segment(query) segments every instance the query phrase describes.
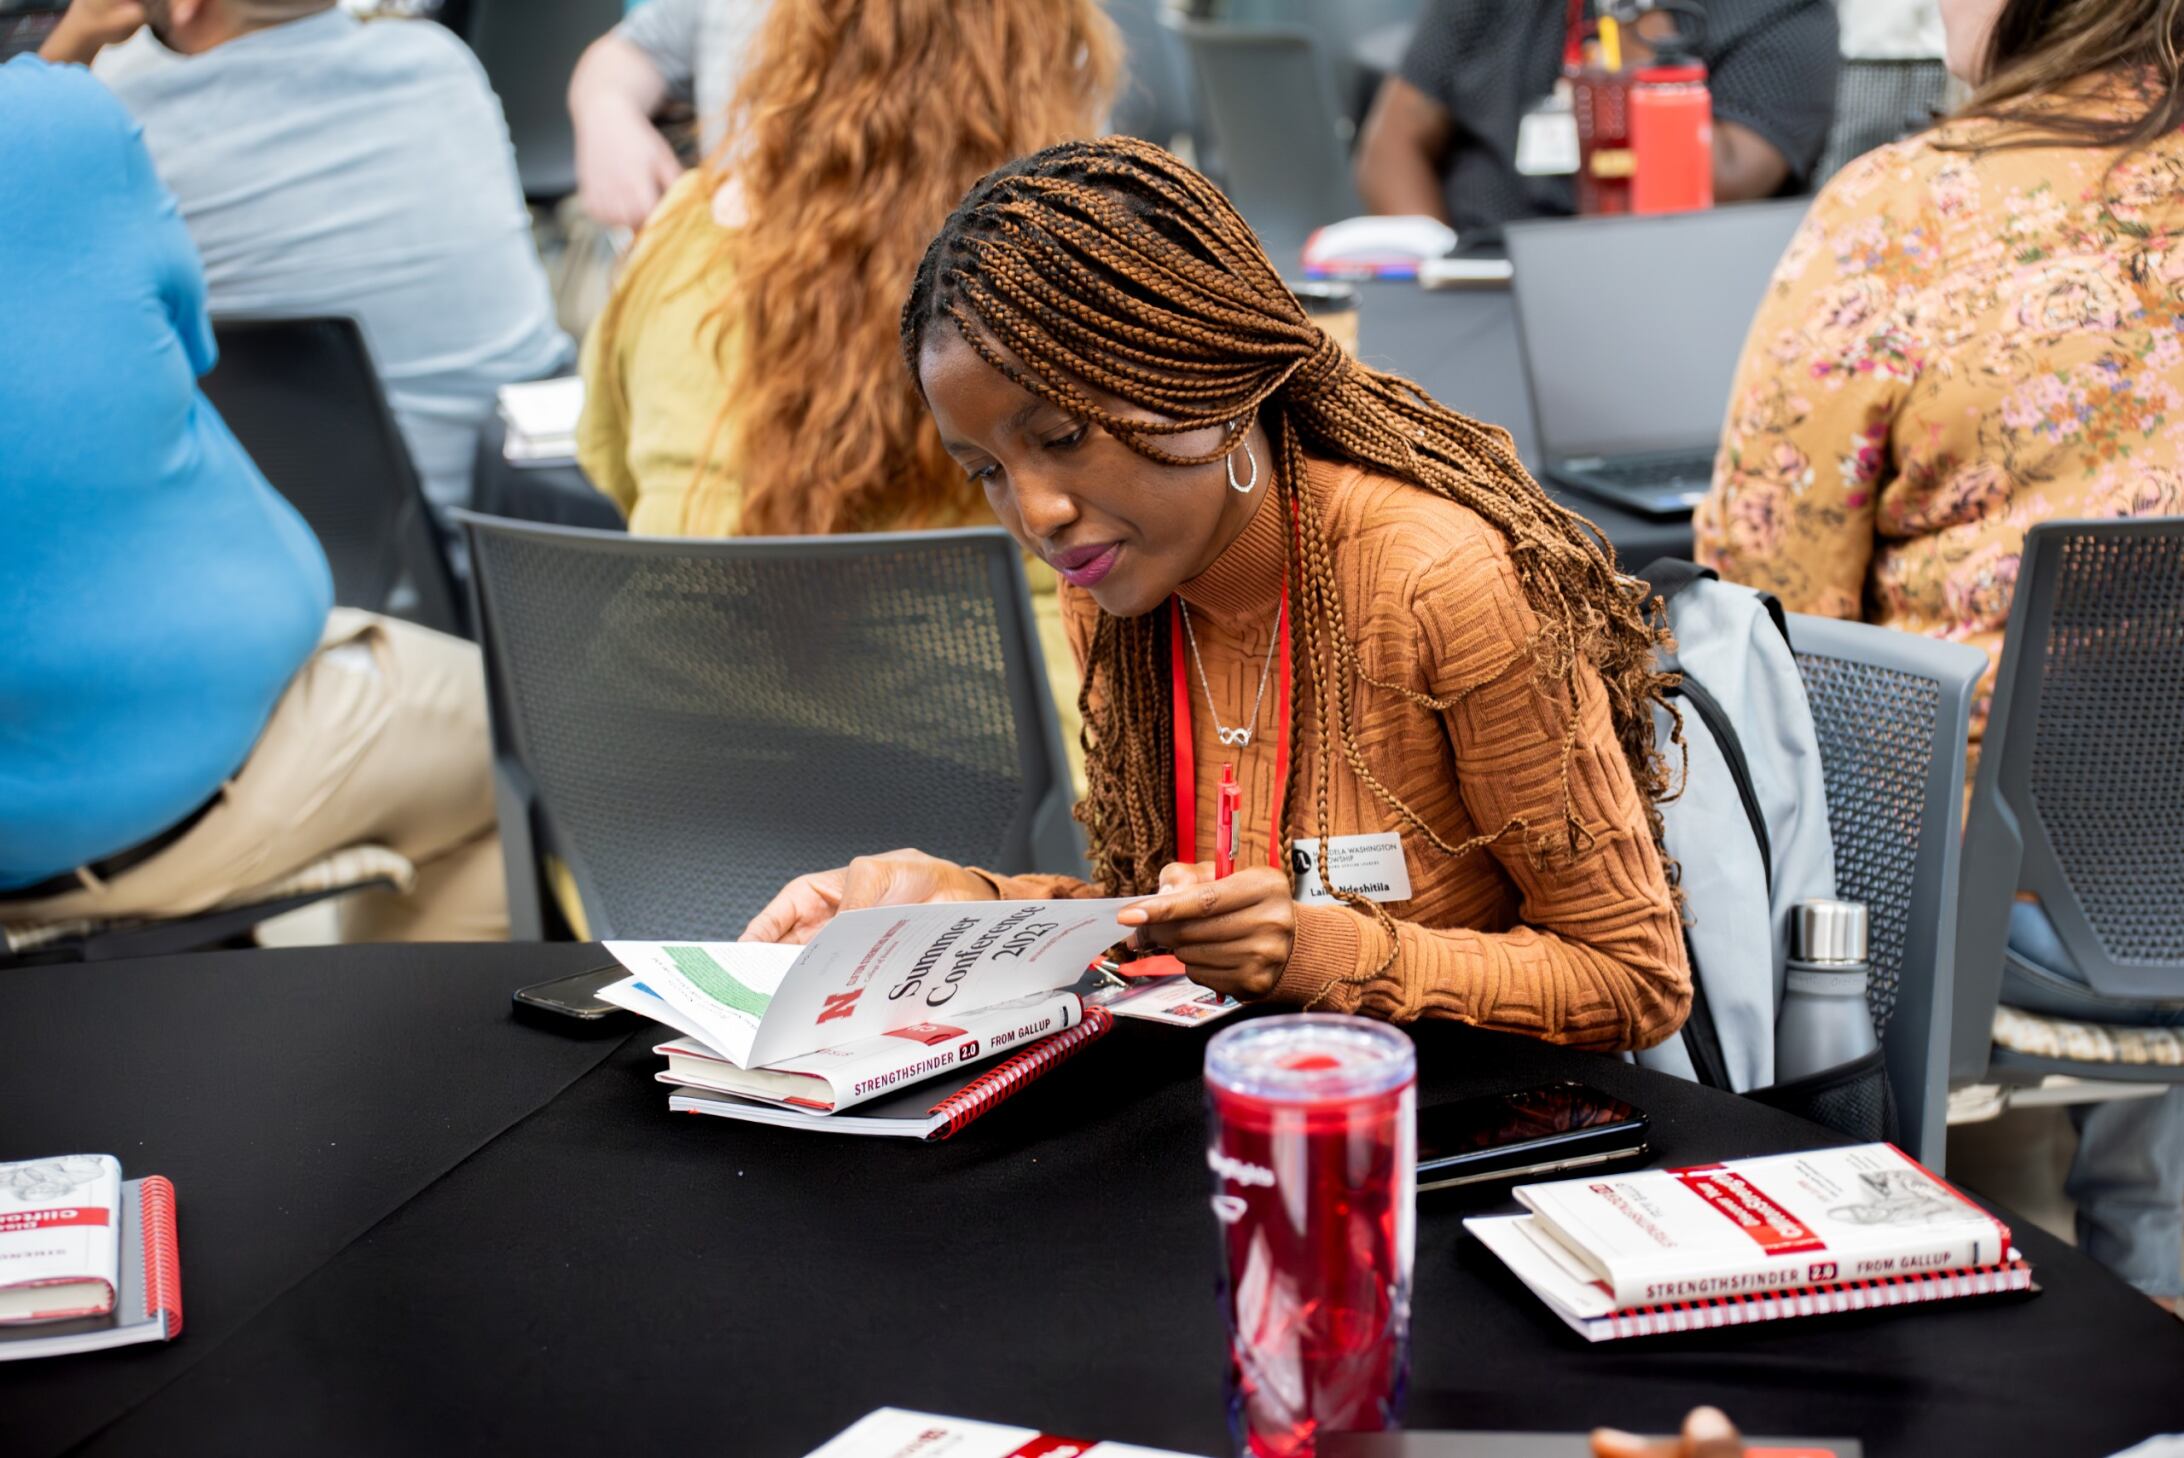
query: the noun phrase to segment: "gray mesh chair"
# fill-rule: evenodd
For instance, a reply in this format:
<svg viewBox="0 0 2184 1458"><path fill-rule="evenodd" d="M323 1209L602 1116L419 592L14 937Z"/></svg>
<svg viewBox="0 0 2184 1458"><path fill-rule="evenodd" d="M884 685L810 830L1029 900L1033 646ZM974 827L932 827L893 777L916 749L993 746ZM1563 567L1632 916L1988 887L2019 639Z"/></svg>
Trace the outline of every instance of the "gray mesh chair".
<svg viewBox="0 0 2184 1458"><path fill-rule="evenodd" d="M790 539L662 540L466 515L490 696L501 828L509 870L513 937L541 936L547 913L539 891L539 853L549 850L568 865L592 936L733 937L792 876L903 845L1003 871L1083 871L1068 778L1017 547L1000 529Z"/></svg>
<svg viewBox="0 0 2184 1458"><path fill-rule="evenodd" d="M1199 81L1202 103L1219 154L1226 193L1256 233L1278 268L1294 273L1304 242L1314 228L1363 212L1351 182L1334 85L1311 30L1293 26L1247 26L1201 22L1169 14L1164 21L1184 38Z"/></svg>
<svg viewBox="0 0 2184 1458"><path fill-rule="evenodd" d="M1895 1097L1901 1146L1936 1170L1943 1168L1958 875L1958 818L1963 796L1971 697L1988 660L1976 649L1862 624L1791 614L1790 637L1810 701L1821 748L1839 896L1867 903L1870 917L1870 1004Z"/></svg>
<svg viewBox="0 0 2184 1458"><path fill-rule="evenodd" d="M460 634L466 626L454 579L405 442L396 424L359 325L349 317L260 318L218 317L213 320L220 361L201 383L207 395L263 473L303 516L328 556L337 604L381 612L394 608L428 627ZM397 588L407 583L407 601L397 602Z"/></svg>
<svg viewBox="0 0 2184 1458"><path fill-rule="evenodd" d="M624 8L620 0L470 0L464 34L500 100L516 156L519 175L526 198L535 203L552 203L575 193L574 136L566 98L570 77L585 48L620 22Z"/></svg>
<svg viewBox="0 0 2184 1458"><path fill-rule="evenodd" d="M2184 1080L2184 1068L2044 1059L1992 1047L1991 1034L2002 976L2011 904L2019 890L2036 894L2071 958L2096 994L2121 1001L2184 998L2184 517L2042 522L2027 535L1967 823L1958 1010L1951 1061L1957 1081L2036 1082L2048 1072L2136 1082Z"/></svg>
<svg viewBox="0 0 2184 1458"><path fill-rule="evenodd" d="M1950 82L1941 60L1844 59L1839 68L1834 120L1813 183L1815 189L1856 157L1927 127L1945 107Z"/></svg>
<svg viewBox="0 0 2184 1458"><path fill-rule="evenodd" d="M1148 140L1164 147L1173 147L1179 134L1190 136L1193 147L1200 147L1198 112L1187 60L1177 34L1160 21L1161 0L1109 0L1107 10L1124 39L1126 51L1123 82L1115 103L1111 124L1114 132Z"/></svg>

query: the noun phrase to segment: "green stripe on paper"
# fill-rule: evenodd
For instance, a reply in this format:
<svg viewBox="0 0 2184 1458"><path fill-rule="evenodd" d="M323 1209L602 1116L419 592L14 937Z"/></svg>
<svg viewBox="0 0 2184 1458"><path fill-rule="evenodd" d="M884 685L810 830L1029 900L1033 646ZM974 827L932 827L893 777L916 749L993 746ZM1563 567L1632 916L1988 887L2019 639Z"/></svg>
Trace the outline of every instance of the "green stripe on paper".
<svg viewBox="0 0 2184 1458"><path fill-rule="evenodd" d="M762 1018L771 1002L770 995L755 991L737 979L700 946L670 946L665 948L666 954L682 974L704 993L717 1002L755 1018Z"/></svg>

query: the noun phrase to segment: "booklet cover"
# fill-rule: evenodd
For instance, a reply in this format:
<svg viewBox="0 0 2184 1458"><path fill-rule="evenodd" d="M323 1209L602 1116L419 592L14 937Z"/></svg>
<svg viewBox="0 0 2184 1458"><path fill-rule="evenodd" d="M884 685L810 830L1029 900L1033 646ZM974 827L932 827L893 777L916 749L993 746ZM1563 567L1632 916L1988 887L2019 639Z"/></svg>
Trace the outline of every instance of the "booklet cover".
<svg viewBox="0 0 2184 1458"><path fill-rule="evenodd" d="M1538 1224L1605 1286L1617 1309L1726 1297L1744 1293L1994 1266L2006 1260L2011 1238L2006 1226L1890 1144L1808 1151L1694 1167L1519 1186L1514 1193Z"/></svg>
<svg viewBox="0 0 2184 1458"><path fill-rule="evenodd" d="M118 1272L118 1213L122 1183L119 1162L108 1154L62 1156L0 1164L0 1323L28 1323L107 1314L114 1306Z"/></svg>
<svg viewBox="0 0 2184 1458"><path fill-rule="evenodd" d="M1099 952L1128 936L1115 915L1134 898L944 903L866 909L838 914L804 947L740 942L607 942L606 950L632 972L634 983L679 1014L670 1024L694 1034L729 1061L746 1069L770 1066L801 1055L1076 983ZM608 1001L626 983L602 990Z"/></svg>
<svg viewBox="0 0 2184 1458"><path fill-rule="evenodd" d="M871 1413L811 1453L806 1458L1189 1458L1182 1454L1121 1443L1057 1438L1037 1430L884 1407Z"/></svg>

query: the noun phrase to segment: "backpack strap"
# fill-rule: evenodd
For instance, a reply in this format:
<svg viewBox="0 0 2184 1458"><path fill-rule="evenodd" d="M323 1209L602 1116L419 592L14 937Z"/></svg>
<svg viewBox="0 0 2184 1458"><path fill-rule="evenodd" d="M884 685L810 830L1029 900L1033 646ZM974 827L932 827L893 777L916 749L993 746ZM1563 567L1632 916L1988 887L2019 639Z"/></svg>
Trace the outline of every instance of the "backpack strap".
<svg viewBox="0 0 2184 1458"><path fill-rule="evenodd" d="M1682 559L1663 557L1657 559L1636 576L1647 585L1650 593L1666 604L1695 582L1719 580L1717 571Z"/></svg>
<svg viewBox="0 0 2184 1458"><path fill-rule="evenodd" d="M1666 604L1695 583L1701 581L1719 581L1719 574L1714 570L1682 559L1663 557L1657 559L1636 576L1647 585L1650 593ZM1780 601L1773 593L1754 590L1762 606L1786 643L1789 638L1785 613Z"/></svg>

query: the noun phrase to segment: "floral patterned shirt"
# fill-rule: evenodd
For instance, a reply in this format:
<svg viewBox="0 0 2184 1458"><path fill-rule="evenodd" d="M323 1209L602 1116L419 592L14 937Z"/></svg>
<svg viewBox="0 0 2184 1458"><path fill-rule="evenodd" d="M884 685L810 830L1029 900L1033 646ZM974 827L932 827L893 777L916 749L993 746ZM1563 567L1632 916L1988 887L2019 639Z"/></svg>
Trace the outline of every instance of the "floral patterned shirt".
<svg viewBox="0 0 2184 1458"><path fill-rule="evenodd" d="M2172 134L2129 156L2071 145L1975 153L1941 150L1936 142L1975 140L1996 124L1969 119L1865 155L1826 185L1779 265L1744 349L1709 495L1696 512L1697 557L1729 578L1775 592L1790 610L1855 619L1979 646L1998 659L2026 530L2046 518L2184 514L2184 136ZM2072 104L2144 108L2136 84L2109 79ZM1992 694L1992 667L1973 708L1975 744Z"/></svg>

